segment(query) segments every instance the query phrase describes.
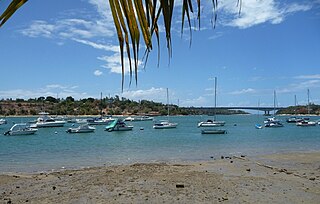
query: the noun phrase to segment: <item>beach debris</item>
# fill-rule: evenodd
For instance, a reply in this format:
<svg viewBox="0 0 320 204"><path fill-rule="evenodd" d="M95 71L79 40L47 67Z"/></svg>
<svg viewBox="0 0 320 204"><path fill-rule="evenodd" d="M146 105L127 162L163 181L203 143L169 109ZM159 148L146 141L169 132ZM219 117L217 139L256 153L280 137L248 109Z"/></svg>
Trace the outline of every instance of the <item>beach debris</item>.
<svg viewBox="0 0 320 204"><path fill-rule="evenodd" d="M315 177L312 177L308 179L314 181L315 179Z"/></svg>
<svg viewBox="0 0 320 204"><path fill-rule="evenodd" d="M184 184L176 184L176 188L184 188L185 187Z"/></svg>
<svg viewBox="0 0 320 204"><path fill-rule="evenodd" d="M232 159L230 162L231 163L233 163Z"/></svg>
<svg viewBox="0 0 320 204"><path fill-rule="evenodd" d="M51 188L54 190L57 188L54 186Z"/></svg>
<svg viewBox="0 0 320 204"><path fill-rule="evenodd" d="M246 171L250 172L252 170L249 168L247 168Z"/></svg>
<svg viewBox="0 0 320 204"><path fill-rule="evenodd" d="M221 156L221 159L224 159L224 156Z"/></svg>

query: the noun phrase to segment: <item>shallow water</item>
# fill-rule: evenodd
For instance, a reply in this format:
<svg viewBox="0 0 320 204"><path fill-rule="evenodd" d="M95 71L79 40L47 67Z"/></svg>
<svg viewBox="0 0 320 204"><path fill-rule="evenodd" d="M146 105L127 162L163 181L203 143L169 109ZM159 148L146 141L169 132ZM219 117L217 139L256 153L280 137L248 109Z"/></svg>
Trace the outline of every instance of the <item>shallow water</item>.
<svg viewBox="0 0 320 204"><path fill-rule="evenodd" d="M171 116L170 121L180 123L176 129L156 130L152 128L153 121L130 122L134 127L133 131L119 132L110 132L104 131L104 126L96 126L95 133L69 134L65 132L73 124L67 124L61 128L49 128L39 129L35 135L25 136L6 136L0 135L0 172L34 172L95 166L122 164L138 162L146 162L163 161L170 162L206 160L212 157L218 158L223 155L243 154L253 156L264 154L303 151L315 151L320 150L320 126L310 127L298 127L293 124L284 123L285 127L279 128L264 128L260 130L254 128L255 123L263 123L263 117L255 115L233 115L231 116L218 116L218 120L225 120L227 125L222 128L227 129L228 134L222 135L202 135L197 127L197 122L211 117L205 116ZM0 126L0 132L2 133L8 130L14 122L27 122L36 118L7 118L9 124ZM313 117L314 121L320 117ZM285 117L280 118L285 122ZM160 117L156 119L166 119Z"/></svg>

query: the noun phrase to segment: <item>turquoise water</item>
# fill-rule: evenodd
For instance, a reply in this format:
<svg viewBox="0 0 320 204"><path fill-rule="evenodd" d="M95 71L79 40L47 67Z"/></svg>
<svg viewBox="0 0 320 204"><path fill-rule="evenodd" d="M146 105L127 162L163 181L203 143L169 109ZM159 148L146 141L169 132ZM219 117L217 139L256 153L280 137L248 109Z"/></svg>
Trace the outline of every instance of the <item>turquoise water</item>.
<svg viewBox="0 0 320 204"><path fill-rule="evenodd" d="M110 132L104 131L104 126L96 126L95 133L75 134L69 134L65 132L72 124L68 124L61 128L49 128L39 129L35 135L27 136L6 136L0 135L0 172L34 172L107 165L128 164L138 162L155 162L164 161L168 162L191 161L207 160L213 157L217 158L221 156L240 154L255 156L262 154L297 151L320 151L320 126L310 127L298 127L293 124L284 123L285 127L281 128L266 128L259 130L254 128L255 123L263 123L263 118L256 115L233 115L231 116L219 116L219 120L226 120L227 135L202 135L197 127L197 122L209 118L205 116L182 116L170 117L170 121L180 123L176 129L156 130L152 128L152 121L131 122L134 127L133 131L121 132ZM9 129L14 122L20 123L36 119L34 118L7 118L9 124L0 126L1 134ZM285 117L280 118L285 122ZM315 120L320 118L315 116ZM140 130L141 126L145 130Z"/></svg>

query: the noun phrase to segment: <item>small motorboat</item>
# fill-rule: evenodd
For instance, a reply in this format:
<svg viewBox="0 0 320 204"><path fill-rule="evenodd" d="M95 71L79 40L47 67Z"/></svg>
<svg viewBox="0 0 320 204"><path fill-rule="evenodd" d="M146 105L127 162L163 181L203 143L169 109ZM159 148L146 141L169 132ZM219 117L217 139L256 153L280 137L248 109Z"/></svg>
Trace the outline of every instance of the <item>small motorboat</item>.
<svg viewBox="0 0 320 204"><path fill-rule="evenodd" d="M95 131L95 127L90 126L87 124L83 124L75 128L70 128L65 131L68 133L88 133L93 132Z"/></svg>
<svg viewBox="0 0 320 204"><path fill-rule="evenodd" d="M304 127L311 126L316 126L317 123L314 121L304 120L300 120L302 121L296 122L297 127L298 126L302 126Z"/></svg>
<svg viewBox="0 0 320 204"><path fill-rule="evenodd" d="M105 130L110 132L115 131L129 131L133 129L133 126L131 125L127 125L123 120L117 119L115 120L108 125L106 126Z"/></svg>
<svg viewBox="0 0 320 204"><path fill-rule="evenodd" d="M223 126L225 125L225 121L220 121L212 120L208 119L210 120L200 122L198 123L198 127L216 127Z"/></svg>
<svg viewBox="0 0 320 204"><path fill-rule="evenodd" d="M2 118L0 120L0 125L7 124L7 120Z"/></svg>
<svg viewBox="0 0 320 204"><path fill-rule="evenodd" d="M269 117L271 118L267 118L264 122L264 126L267 127L283 127L283 123L282 125L281 121L274 117Z"/></svg>
<svg viewBox="0 0 320 204"><path fill-rule="evenodd" d="M174 123L170 122L167 120L161 120L161 121L154 123L153 128L156 129L165 129L176 128L178 124L179 123Z"/></svg>
<svg viewBox="0 0 320 204"><path fill-rule="evenodd" d="M48 113L46 112L41 112L40 115L37 120L36 123L31 125L32 128L38 128L55 127L63 127L65 125L66 121L62 120L57 120L48 115Z"/></svg>
<svg viewBox="0 0 320 204"><path fill-rule="evenodd" d="M38 129L32 128L28 125L25 123L17 123L19 124L15 124L10 128L11 129L3 134L5 135L31 135L36 133Z"/></svg>

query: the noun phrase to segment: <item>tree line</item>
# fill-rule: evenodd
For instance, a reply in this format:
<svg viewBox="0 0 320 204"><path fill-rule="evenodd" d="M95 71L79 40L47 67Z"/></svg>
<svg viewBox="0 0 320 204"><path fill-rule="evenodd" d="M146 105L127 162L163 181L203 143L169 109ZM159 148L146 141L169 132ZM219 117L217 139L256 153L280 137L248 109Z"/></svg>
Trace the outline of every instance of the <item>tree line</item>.
<svg viewBox="0 0 320 204"><path fill-rule="evenodd" d="M154 115L167 115L167 108L170 107L170 115L188 115L211 114L210 112L206 112L203 110L195 110L191 108L181 107L174 104L169 104L169 105L157 102L146 100L135 101L116 95L113 97L107 97L99 99L92 98L88 98L76 100L71 96L66 97L65 99L57 98L51 96L26 99L4 99L0 100L0 115L8 116L31 115L36 115L44 111L52 115ZM217 110L217 114L243 114L246 112L231 110Z"/></svg>

